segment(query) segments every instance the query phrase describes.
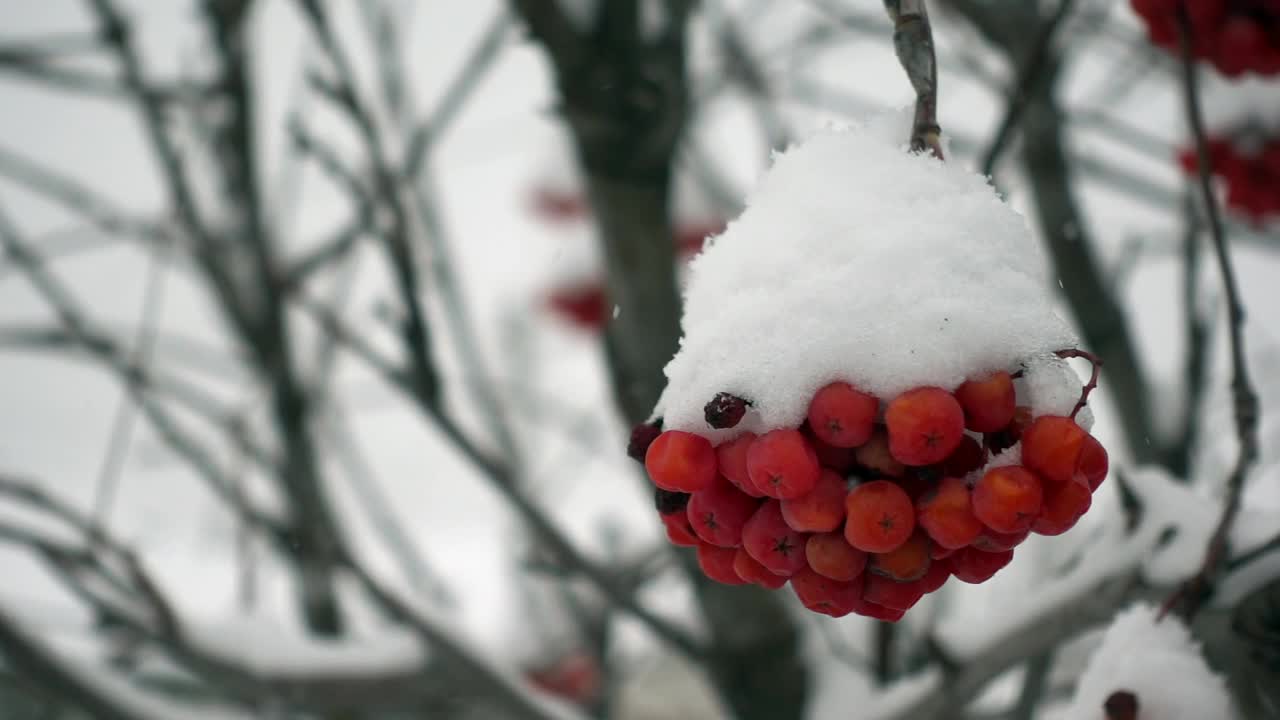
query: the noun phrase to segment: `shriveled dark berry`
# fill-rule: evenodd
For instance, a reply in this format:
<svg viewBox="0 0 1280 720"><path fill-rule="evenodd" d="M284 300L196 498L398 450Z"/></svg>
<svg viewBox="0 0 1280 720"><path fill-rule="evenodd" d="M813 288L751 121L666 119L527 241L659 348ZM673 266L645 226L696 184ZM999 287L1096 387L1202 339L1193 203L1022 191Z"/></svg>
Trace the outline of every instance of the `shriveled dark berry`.
<svg viewBox="0 0 1280 720"><path fill-rule="evenodd" d="M660 515L668 515L672 513L684 510L690 498L690 494L656 488L654 498L655 506Z"/></svg>
<svg viewBox="0 0 1280 720"><path fill-rule="evenodd" d="M1125 690L1118 690L1111 694L1104 703L1104 708L1107 720L1137 720L1139 707L1138 700L1133 692Z"/></svg>
<svg viewBox="0 0 1280 720"><path fill-rule="evenodd" d="M628 456L637 461L643 463L648 449L652 442L662 433L662 419L660 418L652 423L641 423L633 427L629 440L627 451Z"/></svg>
<svg viewBox="0 0 1280 720"><path fill-rule="evenodd" d="M749 403L744 399L730 393L720 392L704 406L704 413L705 419L709 426L715 429L726 429L736 427L744 416Z"/></svg>

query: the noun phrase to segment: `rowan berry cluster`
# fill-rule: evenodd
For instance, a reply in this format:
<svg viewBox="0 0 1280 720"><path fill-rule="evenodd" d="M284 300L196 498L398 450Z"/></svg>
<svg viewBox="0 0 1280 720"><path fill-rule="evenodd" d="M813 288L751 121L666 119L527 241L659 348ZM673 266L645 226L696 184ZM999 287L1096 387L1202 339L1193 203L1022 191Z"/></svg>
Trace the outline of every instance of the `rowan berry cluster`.
<svg viewBox="0 0 1280 720"><path fill-rule="evenodd" d="M1154 44L1177 52L1179 48L1178 13L1180 5L1184 4L1191 29L1190 37L1193 56L1210 62L1224 75L1235 77L1251 72L1263 75L1280 73L1280 0L1130 0L1134 11L1145 21L1150 39Z"/></svg>
<svg viewBox="0 0 1280 720"><path fill-rule="evenodd" d="M1108 459L1104 447L1070 416L1033 415L1018 403L1013 375L1000 371L962 383L955 391L929 386L912 389L883 404L880 399L843 382L828 384L812 396L806 420L797 428L776 428L759 436L747 432L717 446L697 433L641 425L633 434L628 453L643 461L656 490L656 506L672 544L696 547L699 566L709 578L725 584L757 584L773 590L789 584L807 609L837 617L853 613L892 622L953 576L966 583L983 583L1012 560L1014 548L1032 533L1057 536L1072 527L1090 506L1092 494L1107 475ZM745 403L720 394L707 405L708 425L719 429L739 423ZM1021 448L1020 463L997 461L1015 444Z"/></svg>
<svg viewBox="0 0 1280 720"><path fill-rule="evenodd" d="M1225 202L1229 208L1259 225L1280 214L1280 134L1261 138L1253 131L1213 136L1208 143L1210 171L1220 178L1225 188ZM1186 148L1179 153L1179 162L1189 175L1198 172L1198 160L1195 148Z"/></svg>

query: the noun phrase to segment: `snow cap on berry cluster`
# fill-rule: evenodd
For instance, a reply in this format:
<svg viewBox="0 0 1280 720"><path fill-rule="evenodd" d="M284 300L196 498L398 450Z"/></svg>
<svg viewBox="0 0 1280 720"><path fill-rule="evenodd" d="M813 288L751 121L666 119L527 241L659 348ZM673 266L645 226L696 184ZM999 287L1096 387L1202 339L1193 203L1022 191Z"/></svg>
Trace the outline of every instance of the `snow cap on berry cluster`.
<svg viewBox="0 0 1280 720"><path fill-rule="evenodd" d="M1139 604L1117 615L1079 680L1071 708L1066 717L1083 720L1101 717L1103 705L1111 694L1118 691L1128 691L1135 695L1140 709L1138 717L1165 720L1198 720L1236 717L1223 679L1211 671L1187 629L1176 617L1170 616L1157 620L1158 611L1151 606Z"/></svg>
<svg viewBox="0 0 1280 720"><path fill-rule="evenodd" d="M717 441L739 434L800 425L814 391L840 379L887 401L914 386L933 385L952 390L966 379L1000 369L1016 371L1022 361L1076 345L1074 334L1053 309L1039 247L1024 218L997 196L986 178L955 164L908 152L905 134L910 122L895 113L857 127L824 131L778 155L751 195L746 210L692 262L686 293L681 348L666 368L668 384L654 411L669 429L691 430ZM751 402L751 410L734 430L712 430L705 422L702 406L719 392L735 393ZM1078 377L1068 380L1078 398Z"/></svg>

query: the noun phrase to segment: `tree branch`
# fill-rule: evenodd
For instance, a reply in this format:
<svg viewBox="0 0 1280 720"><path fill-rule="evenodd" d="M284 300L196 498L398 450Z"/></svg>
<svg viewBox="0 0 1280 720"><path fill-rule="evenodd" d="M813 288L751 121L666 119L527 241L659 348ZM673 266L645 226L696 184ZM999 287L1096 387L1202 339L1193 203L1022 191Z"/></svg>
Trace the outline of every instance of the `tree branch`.
<svg viewBox="0 0 1280 720"><path fill-rule="evenodd" d="M884 0L884 5L894 25L894 43L896 54L916 93L916 103L910 142L911 151L922 152L927 148L938 160L943 158L940 137L941 130L937 120L937 64L930 23L925 0Z"/></svg>

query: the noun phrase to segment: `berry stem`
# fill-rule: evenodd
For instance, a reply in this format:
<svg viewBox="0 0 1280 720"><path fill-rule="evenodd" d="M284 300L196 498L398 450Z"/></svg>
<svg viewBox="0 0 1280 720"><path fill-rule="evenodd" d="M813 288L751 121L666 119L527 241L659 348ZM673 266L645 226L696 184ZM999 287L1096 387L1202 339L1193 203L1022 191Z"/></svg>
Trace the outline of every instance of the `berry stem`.
<svg viewBox="0 0 1280 720"><path fill-rule="evenodd" d="M894 25L894 44L896 54L916 92L916 104L910 144L911 150L918 153L927 149L938 159L944 159L939 137L941 130L937 120L937 62L925 0L884 0L885 8Z"/></svg>
<svg viewBox="0 0 1280 720"><path fill-rule="evenodd" d="M1248 373L1243 335L1244 311L1226 242L1223 226L1210 181L1210 154L1199 101L1199 94L1192 54L1192 29L1185 0L1178 3L1177 16L1184 108L1189 126L1194 138L1197 158L1199 187L1227 300L1229 319L1229 333L1233 375L1231 384L1236 428L1240 449L1236 464L1227 481L1225 501L1221 517L1209 542L1204 562L1199 572L1172 594L1161 607L1160 618L1175 608L1184 619L1190 620L1207 598L1213 581L1226 559L1229 533L1239 510L1245 477L1258 456L1257 430L1259 419L1258 398Z"/></svg>
<svg viewBox="0 0 1280 720"><path fill-rule="evenodd" d="M1097 387L1100 372L1103 362L1099 356L1083 350L1075 349L1065 349L1056 351L1055 355L1060 358L1082 358L1088 360L1092 366L1091 377L1082 389L1080 398L1069 416L1074 420L1087 403L1089 394Z"/></svg>

